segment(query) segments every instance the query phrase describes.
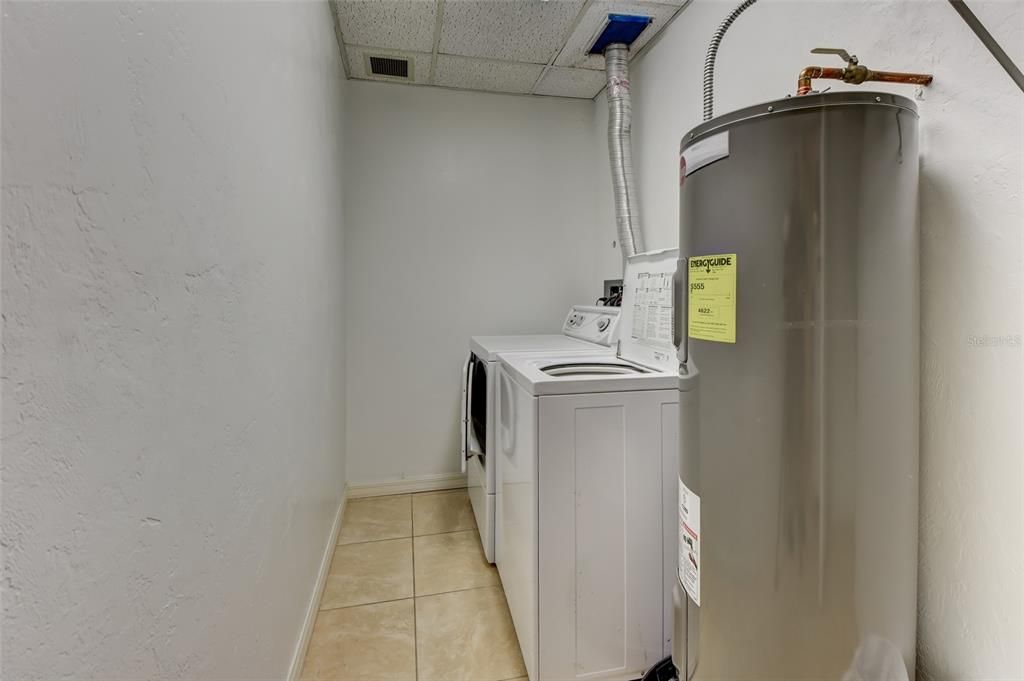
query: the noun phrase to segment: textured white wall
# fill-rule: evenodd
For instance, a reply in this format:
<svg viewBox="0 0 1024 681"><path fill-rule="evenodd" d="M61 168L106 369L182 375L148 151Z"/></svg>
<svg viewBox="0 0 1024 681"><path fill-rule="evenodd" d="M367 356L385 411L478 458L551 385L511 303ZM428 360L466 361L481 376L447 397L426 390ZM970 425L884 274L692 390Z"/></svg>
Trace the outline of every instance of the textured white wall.
<svg viewBox="0 0 1024 681"><path fill-rule="evenodd" d="M327 3L3 3L3 247L3 678L8 679L280 679L285 676L344 484L341 148L343 77Z"/></svg>
<svg viewBox="0 0 1024 681"><path fill-rule="evenodd" d="M595 149L590 135L593 113L591 102L498 95L352 81L346 159L346 284L348 319L348 478L354 484L458 471L460 374L471 334L557 332L569 305L599 298L603 281L582 248L605 230L593 224Z"/></svg>
<svg viewBox="0 0 1024 681"><path fill-rule="evenodd" d="M731 28L720 50L716 83L717 114L794 92L797 71L808 64L841 65L840 61L807 53L816 46L846 47L871 68L933 72L937 78L920 100L922 156L922 407L919 676L925 679L1024 679L1024 410L1021 335L1024 331L1024 197L1024 96L944 0L889 2L791 2L767 0L748 10ZM737 2L696 0L681 14L653 48L633 65L634 143L647 247L676 246L678 225L678 145L683 134L700 122L702 65L707 43L716 26ZM1018 0L991 2L969 2L1017 63L1024 64L1024 4ZM619 259L602 237L592 245L605 273L614 273ZM602 94L595 102L595 144L603 144L606 101ZM914 96L913 87L863 85ZM611 202L601 203L603 224L612 225ZM607 173L601 176L602 196L611 191ZM841 89L854 87L824 80L818 85Z"/></svg>

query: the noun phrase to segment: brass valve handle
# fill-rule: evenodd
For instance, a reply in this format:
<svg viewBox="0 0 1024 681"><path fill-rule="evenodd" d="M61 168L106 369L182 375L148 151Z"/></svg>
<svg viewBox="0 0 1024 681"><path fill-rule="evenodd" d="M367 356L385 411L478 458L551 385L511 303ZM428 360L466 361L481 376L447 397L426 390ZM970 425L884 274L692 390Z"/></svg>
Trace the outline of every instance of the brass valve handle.
<svg viewBox="0 0 1024 681"><path fill-rule="evenodd" d="M839 56L844 61L850 64L856 65L858 62L856 55L850 55L845 49L839 48L819 48L811 49L811 53L816 54L833 54Z"/></svg>

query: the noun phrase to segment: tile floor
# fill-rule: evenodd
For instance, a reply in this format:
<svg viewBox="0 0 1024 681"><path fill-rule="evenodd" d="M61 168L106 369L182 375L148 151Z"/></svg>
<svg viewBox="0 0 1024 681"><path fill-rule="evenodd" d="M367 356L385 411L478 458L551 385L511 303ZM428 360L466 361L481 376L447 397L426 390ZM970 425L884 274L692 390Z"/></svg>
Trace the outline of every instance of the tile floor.
<svg viewBox="0 0 1024 681"><path fill-rule="evenodd" d="M301 675L302 681L500 681L525 679L526 674L497 571L485 561L466 490L457 490L350 500L346 506L343 523Z"/></svg>

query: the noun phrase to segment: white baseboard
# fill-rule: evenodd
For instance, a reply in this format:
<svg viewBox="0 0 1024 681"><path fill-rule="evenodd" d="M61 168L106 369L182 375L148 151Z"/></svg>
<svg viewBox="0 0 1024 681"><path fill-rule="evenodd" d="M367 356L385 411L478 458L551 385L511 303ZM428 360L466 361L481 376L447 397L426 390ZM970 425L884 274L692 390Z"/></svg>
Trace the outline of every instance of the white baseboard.
<svg viewBox="0 0 1024 681"><path fill-rule="evenodd" d="M321 562L311 599L307 607L307 612L293 656L287 677L288 681L299 681L302 668L319 609L319 605L322 597L341 526L345 507L348 496L347 491L343 491L341 500L323 553Z"/></svg>
<svg viewBox="0 0 1024 681"><path fill-rule="evenodd" d="M352 484L348 485L348 497L353 499L358 498L412 493L463 488L467 486L465 474L457 473L453 474L435 474L369 483Z"/></svg>

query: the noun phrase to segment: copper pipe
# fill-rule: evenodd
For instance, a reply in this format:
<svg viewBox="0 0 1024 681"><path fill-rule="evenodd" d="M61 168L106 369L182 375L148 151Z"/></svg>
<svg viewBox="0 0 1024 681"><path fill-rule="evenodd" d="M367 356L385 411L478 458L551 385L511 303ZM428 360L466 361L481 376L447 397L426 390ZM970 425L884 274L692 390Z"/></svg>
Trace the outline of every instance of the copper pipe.
<svg viewBox="0 0 1024 681"><path fill-rule="evenodd" d="M866 80L892 83L911 84L926 86L930 84L933 80L933 76L929 74L908 73L880 71L869 71L870 75Z"/></svg>
<svg viewBox="0 0 1024 681"><path fill-rule="evenodd" d="M809 66L801 71L798 78L797 96L807 95L812 90L812 79L819 78L842 80L844 75L844 69L834 68L825 68L818 66Z"/></svg>
<svg viewBox="0 0 1024 681"><path fill-rule="evenodd" d="M848 66L844 69L814 66L807 67L801 71L798 77L797 95L801 96L810 93L812 88L812 79L828 79L839 80L851 84L859 84L870 81L907 84L928 85L932 82L933 76L929 74L908 73L879 71L873 71L863 66L854 64Z"/></svg>

